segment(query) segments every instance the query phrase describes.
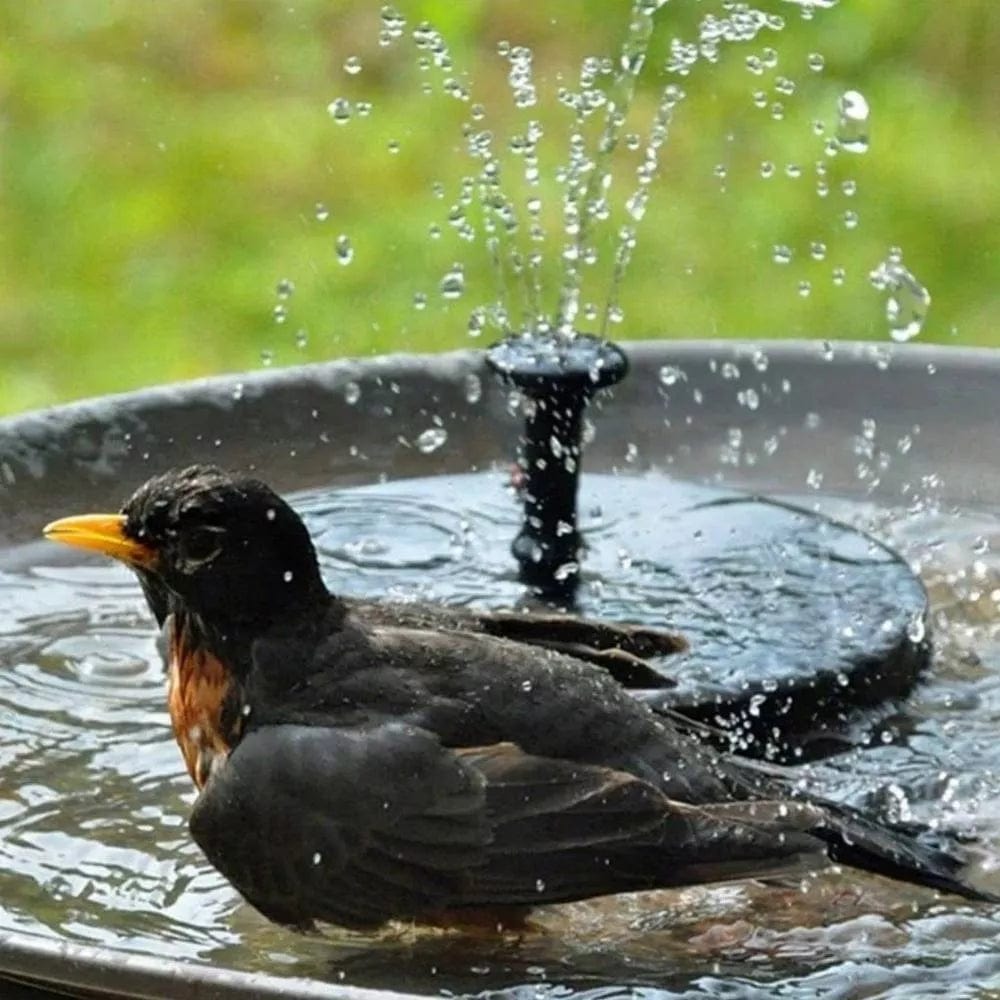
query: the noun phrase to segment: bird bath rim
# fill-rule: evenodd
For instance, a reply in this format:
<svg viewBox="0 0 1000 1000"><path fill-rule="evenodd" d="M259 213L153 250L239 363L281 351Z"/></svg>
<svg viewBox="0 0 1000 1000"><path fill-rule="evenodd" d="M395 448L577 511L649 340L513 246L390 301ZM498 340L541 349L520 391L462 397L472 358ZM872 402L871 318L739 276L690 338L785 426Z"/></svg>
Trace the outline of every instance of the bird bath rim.
<svg viewBox="0 0 1000 1000"><path fill-rule="evenodd" d="M942 500L986 507L1000 494L1000 441L986 432L995 425L989 394L1000 371L1000 350L980 348L814 341L627 341L632 374L596 419L597 435L587 447L584 472L664 471L679 479L756 491L807 494L806 475L814 464L823 465L823 487L816 495L901 502L915 476L936 474ZM74 503L115 504L142 479L171 465L208 461L257 470L283 492L334 481L340 486L509 465L518 421L507 411L507 391L493 382L481 351L465 350L432 355L398 354L211 377L89 399L0 419L0 546L33 541L45 519L65 512L65 487L73 486ZM874 419L886 441L920 428L909 453L882 474L876 489L858 483L850 439L860 433L862 418ZM744 451L751 452L779 425L787 430L777 451L748 462L718 461L730 427L741 427ZM437 413L449 435L445 444L430 455L419 450L413 440ZM737 401L739 388L766 383L770 388L753 411ZM658 373L665 364L683 370L684 384L664 387ZM372 442L355 455L348 448L363 420ZM361 398L351 404L345 391L351 383L361 386ZM469 379L478 379L482 395L467 399ZM656 413L656 420L624 419L636 411ZM639 454L637 463L626 460L627 448ZM766 371L754 368L760 357L768 359ZM664 395L685 396L664 406ZM962 449L955 449L956 434L964 435ZM690 398L701 388L703 403ZM337 425L351 429L338 438Z"/></svg>

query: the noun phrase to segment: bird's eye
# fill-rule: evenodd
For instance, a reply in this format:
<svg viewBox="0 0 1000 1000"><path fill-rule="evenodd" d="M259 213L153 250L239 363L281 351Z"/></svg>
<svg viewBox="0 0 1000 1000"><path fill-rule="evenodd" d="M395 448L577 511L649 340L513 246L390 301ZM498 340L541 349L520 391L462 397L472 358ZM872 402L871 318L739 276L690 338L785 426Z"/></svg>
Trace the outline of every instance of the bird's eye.
<svg viewBox="0 0 1000 1000"><path fill-rule="evenodd" d="M223 529L215 526L192 528L181 533L178 539L178 547L179 561L181 568L188 572L192 571L215 558L221 549L222 545Z"/></svg>

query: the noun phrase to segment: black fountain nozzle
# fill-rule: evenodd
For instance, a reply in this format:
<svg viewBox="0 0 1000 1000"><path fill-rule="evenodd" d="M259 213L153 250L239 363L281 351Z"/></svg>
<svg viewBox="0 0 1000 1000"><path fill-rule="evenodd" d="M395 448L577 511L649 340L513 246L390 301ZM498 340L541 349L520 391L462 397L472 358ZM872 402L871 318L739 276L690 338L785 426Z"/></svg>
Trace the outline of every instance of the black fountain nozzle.
<svg viewBox="0 0 1000 1000"><path fill-rule="evenodd" d="M620 347L593 335L525 334L508 338L489 347L486 361L505 383L519 389L532 403L526 409L525 428L518 442L517 463L523 473L524 522L510 549L520 565L520 578L543 598L570 604L579 581L579 567L582 539L577 527L576 504L582 446L582 415L593 393L618 383L628 372L628 361Z"/></svg>

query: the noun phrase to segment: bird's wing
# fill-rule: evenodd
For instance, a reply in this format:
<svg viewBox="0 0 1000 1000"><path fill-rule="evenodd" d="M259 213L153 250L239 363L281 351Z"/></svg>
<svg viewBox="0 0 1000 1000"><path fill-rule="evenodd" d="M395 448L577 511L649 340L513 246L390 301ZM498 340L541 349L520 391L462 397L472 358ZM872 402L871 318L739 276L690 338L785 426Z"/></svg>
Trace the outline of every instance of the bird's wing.
<svg viewBox="0 0 1000 1000"><path fill-rule="evenodd" d="M551 648L605 667L622 685L632 688L663 688L675 686L675 682L649 667L645 661L656 657L675 654L687 650L687 642L681 635L656 628L622 623L614 623L562 614L526 613L499 611L479 614L480 625L485 632L515 641Z"/></svg>
<svg viewBox="0 0 1000 1000"><path fill-rule="evenodd" d="M605 668L624 686L635 689L656 690L675 686L675 682L650 666L648 660L685 651L689 647L681 635L662 629L638 625L609 622L563 614L505 611L487 612L418 603L399 603L351 601L352 611L362 620L376 627L423 628L444 629L487 634L525 644L554 649Z"/></svg>
<svg viewBox="0 0 1000 1000"><path fill-rule="evenodd" d="M648 783L621 771L524 754L510 743L460 751L487 779L487 797L494 824L494 837L488 849L488 864L471 872L465 895L481 905L565 902L597 895L716 882L810 869L826 863L821 846L781 804L768 801L701 807L670 800Z"/></svg>
<svg viewBox="0 0 1000 1000"><path fill-rule="evenodd" d="M397 723L354 729L280 725L250 732L212 776L191 814L191 832L209 859L257 909L278 922L304 926L317 919L358 927L374 926L393 918L426 917L467 907L524 906L631 890L739 877L784 870L799 853L817 853L818 843L778 817L773 804L754 803L755 815L730 805L720 813L672 802L643 780L615 770L525 754L512 744L457 750L444 749L429 732Z"/></svg>
<svg viewBox="0 0 1000 1000"><path fill-rule="evenodd" d="M191 812L191 834L215 867L260 911L276 922L307 926L316 918L358 927L378 925L391 917L416 912L452 896L468 868L480 864L492 833L485 810L485 779L426 732L400 723L352 729L281 725L251 731L214 772Z"/></svg>

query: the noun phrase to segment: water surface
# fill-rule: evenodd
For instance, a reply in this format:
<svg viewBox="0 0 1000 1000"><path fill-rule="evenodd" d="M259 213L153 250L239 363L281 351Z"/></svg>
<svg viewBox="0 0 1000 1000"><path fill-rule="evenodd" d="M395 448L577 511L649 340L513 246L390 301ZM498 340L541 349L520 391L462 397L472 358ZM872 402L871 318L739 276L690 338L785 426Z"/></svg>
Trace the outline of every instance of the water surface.
<svg viewBox="0 0 1000 1000"><path fill-rule="evenodd" d="M746 997L978 996L1000 987L1000 908L969 903L856 873L825 872L801 884L710 887L601 900L548 909L537 916L542 931L519 940L475 939L398 927L373 938L332 929L319 936L301 936L266 924L204 861L185 828L193 792L170 734L154 628L132 576L123 568L42 543L3 553L0 576L0 928L224 967L423 992L617 996L644 991L669 996ZM977 831L1000 855L1000 516L982 512L933 511L916 514L839 501L834 512L898 547L916 565L932 596L936 651L932 675L904 709L881 726L874 747L811 767L811 777L831 795L883 811ZM317 540L328 584L339 592L505 608L522 596L506 550L519 515L500 475L468 477L468 490L442 492L427 481L389 484L374 491L320 491L295 498ZM591 477L582 505L594 548L581 598L586 612L659 623L685 609L664 606L661 558L633 550L635 528L616 506L610 479ZM670 511L648 509L652 525Z"/></svg>

